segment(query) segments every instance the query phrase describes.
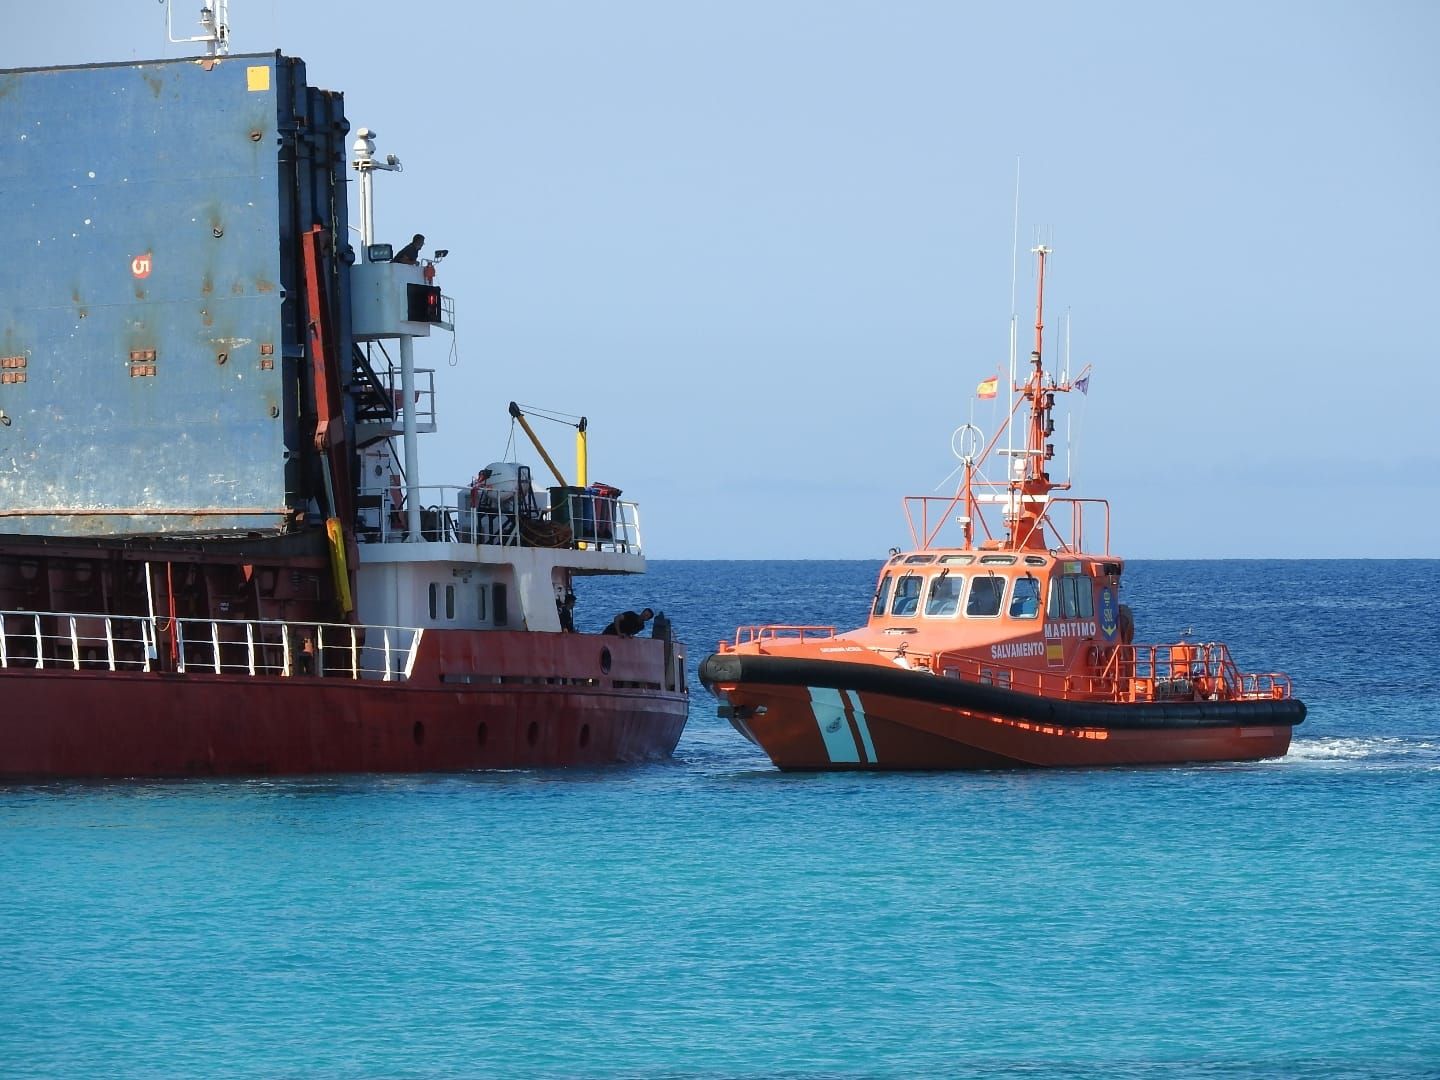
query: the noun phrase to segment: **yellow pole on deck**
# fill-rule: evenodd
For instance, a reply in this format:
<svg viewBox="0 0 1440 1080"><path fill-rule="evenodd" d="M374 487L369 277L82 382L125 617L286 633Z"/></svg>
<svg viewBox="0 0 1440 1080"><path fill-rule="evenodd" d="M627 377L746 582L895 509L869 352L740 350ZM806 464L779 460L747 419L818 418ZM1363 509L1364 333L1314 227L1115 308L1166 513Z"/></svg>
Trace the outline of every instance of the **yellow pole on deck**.
<svg viewBox="0 0 1440 1080"><path fill-rule="evenodd" d="M577 426L577 486L586 487L588 483L588 453L587 430L587 419L582 416Z"/></svg>
<svg viewBox="0 0 1440 1080"><path fill-rule="evenodd" d="M527 421L519 406L513 400L509 406L509 414L517 420L540 454L561 487L569 487L563 476Z"/></svg>

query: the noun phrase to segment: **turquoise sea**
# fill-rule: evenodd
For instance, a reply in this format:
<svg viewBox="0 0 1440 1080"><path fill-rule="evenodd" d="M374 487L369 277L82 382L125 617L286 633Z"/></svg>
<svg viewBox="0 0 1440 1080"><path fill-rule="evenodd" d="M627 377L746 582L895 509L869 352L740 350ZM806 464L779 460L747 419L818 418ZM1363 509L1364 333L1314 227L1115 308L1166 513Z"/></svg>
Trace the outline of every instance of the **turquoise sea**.
<svg viewBox="0 0 1440 1080"><path fill-rule="evenodd" d="M860 622L878 563L657 562L642 581L586 582L577 616L582 628L600 626L622 607L662 607L691 646L692 720L674 762L608 771L167 783L59 784L0 788L0 1076L574 1077L769 1076L1440 1077L1440 605L1440 561L1131 562L1125 583L1143 641L1191 628L1200 640L1227 640L1244 669L1289 671L1311 711L1287 759L1257 764L1037 773L783 776L718 718L692 670L738 622Z"/></svg>

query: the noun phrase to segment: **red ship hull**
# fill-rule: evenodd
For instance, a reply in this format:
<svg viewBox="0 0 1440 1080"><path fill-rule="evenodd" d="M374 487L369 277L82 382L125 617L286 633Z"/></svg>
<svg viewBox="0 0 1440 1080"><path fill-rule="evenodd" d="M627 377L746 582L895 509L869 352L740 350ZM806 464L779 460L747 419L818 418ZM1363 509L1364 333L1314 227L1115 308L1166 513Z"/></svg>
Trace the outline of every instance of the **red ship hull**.
<svg viewBox="0 0 1440 1080"><path fill-rule="evenodd" d="M319 676L277 676L8 668L0 672L6 707L0 715L0 775L7 779L374 773L601 766L666 758L673 752L686 721L688 701L683 685L666 686L664 642L580 635L451 633L428 636L409 680L388 682ZM612 671L599 670L601 648Z"/></svg>

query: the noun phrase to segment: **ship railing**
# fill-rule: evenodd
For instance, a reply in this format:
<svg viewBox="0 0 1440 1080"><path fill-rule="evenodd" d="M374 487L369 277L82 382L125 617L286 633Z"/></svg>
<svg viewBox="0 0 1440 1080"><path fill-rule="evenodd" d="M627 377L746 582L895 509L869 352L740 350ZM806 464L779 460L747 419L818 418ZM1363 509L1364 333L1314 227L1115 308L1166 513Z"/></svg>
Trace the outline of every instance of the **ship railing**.
<svg viewBox="0 0 1440 1080"><path fill-rule="evenodd" d="M267 621L152 618L88 613L0 611L0 669L15 668L127 671L294 676L311 674L342 678L400 681L411 677L424 630L413 627Z"/></svg>
<svg viewBox="0 0 1440 1080"><path fill-rule="evenodd" d="M552 506L548 493L536 493L530 501L467 485L419 485L414 492L420 504L420 541L510 547L534 547L580 549L643 554L639 504L610 496L578 491L569 491L561 505ZM398 543L410 541L405 486L361 487L357 500L357 539L362 543Z"/></svg>
<svg viewBox="0 0 1440 1080"><path fill-rule="evenodd" d="M174 620L175 669L182 673L269 675L311 675L384 681L409 680L424 631L420 628L397 626L178 618Z"/></svg>
<svg viewBox="0 0 1440 1080"><path fill-rule="evenodd" d="M120 616L89 613L40 612L8 610L0 612L0 668L54 668L151 671L154 656L152 624L149 619L139 616Z"/></svg>
<svg viewBox="0 0 1440 1080"><path fill-rule="evenodd" d="M810 640L835 638L837 628L832 626L769 625L740 627L736 631L733 642L720 641L718 651L727 651L747 644L781 640L802 642Z"/></svg>
<svg viewBox="0 0 1440 1080"><path fill-rule="evenodd" d="M977 491L973 513L974 539L979 542L996 541L984 514L984 505L999 505L1006 516L1017 515L1024 503L1040 504L1039 536L1033 545L1068 552L1085 551L1086 517L1098 515L1104 520L1095 527L1103 532L1103 547L1097 554L1110 554L1110 508L1107 500L1074 498L1054 495L1030 496L1012 489L1008 481L984 481L976 479L973 486ZM906 496L902 503L914 548L925 551L937 546L962 546L963 538L958 538L954 544L937 543L947 524L964 525L968 516L963 491L951 496ZM1071 514L1067 533L1056 524L1052 511L1067 505ZM1026 546L1026 537L1020 537L1020 546Z"/></svg>
<svg viewBox="0 0 1440 1080"><path fill-rule="evenodd" d="M930 670L939 675L1034 695L1066 700L1117 701L1116 680L1101 673L1077 673L1018 667L962 653L946 652L930 659ZM919 666L912 656L910 666Z"/></svg>
<svg viewBox="0 0 1440 1080"><path fill-rule="evenodd" d="M437 430L435 406L434 369L416 368L414 372L414 387L411 400L408 404L418 433L431 433ZM407 406L403 390L401 369L392 365L383 371L376 373L378 381L389 398L393 413L393 433L402 433Z"/></svg>
<svg viewBox="0 0 1440 1080"><path fill-rule="evenodd" d="M1057 699L1120 702L1210 700L1283 699L1293 696L1290 679L1281 673L1239 673L1224 643L1182 643L1096 647L1095 664L1087 671L1056 672L997 663L967 653L909 654L902 649L880 650L900 664L914 668L928 667L935 674Z"/></svg>
<svg viewBox="0 0 1440 1080"><path fill-rule="evenodd" d="M1226 645L1218 642L1198 643L1180 643L1124 645L1111 648L1101 673L1104 684L1114 686L1115 699L1130 701L1287 699L1294 694L1289 676L1278 673L1242 673L1234 662Z"/></svg>

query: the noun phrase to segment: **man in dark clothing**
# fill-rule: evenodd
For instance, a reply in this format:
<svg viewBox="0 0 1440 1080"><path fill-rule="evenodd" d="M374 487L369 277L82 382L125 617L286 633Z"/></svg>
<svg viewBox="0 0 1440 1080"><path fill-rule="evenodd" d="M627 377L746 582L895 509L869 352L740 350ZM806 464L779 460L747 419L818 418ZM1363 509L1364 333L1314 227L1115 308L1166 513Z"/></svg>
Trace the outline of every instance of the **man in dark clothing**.
<svg viewBox="0 0 1440 1080"><path fill-rule="evenodd" d="M423 234L415 234L411 242L394 254L391 261L395 263L413 265L417 263L425 240Z"/></svg>
<svg viewBox="0 0 1440 1080"><path fill-rule="evenodd" d="M641 612L627 611L620 613L601 633L613 636L632 637L644 629L645 623L653 617L653 610L647 607Z"/></svg>

